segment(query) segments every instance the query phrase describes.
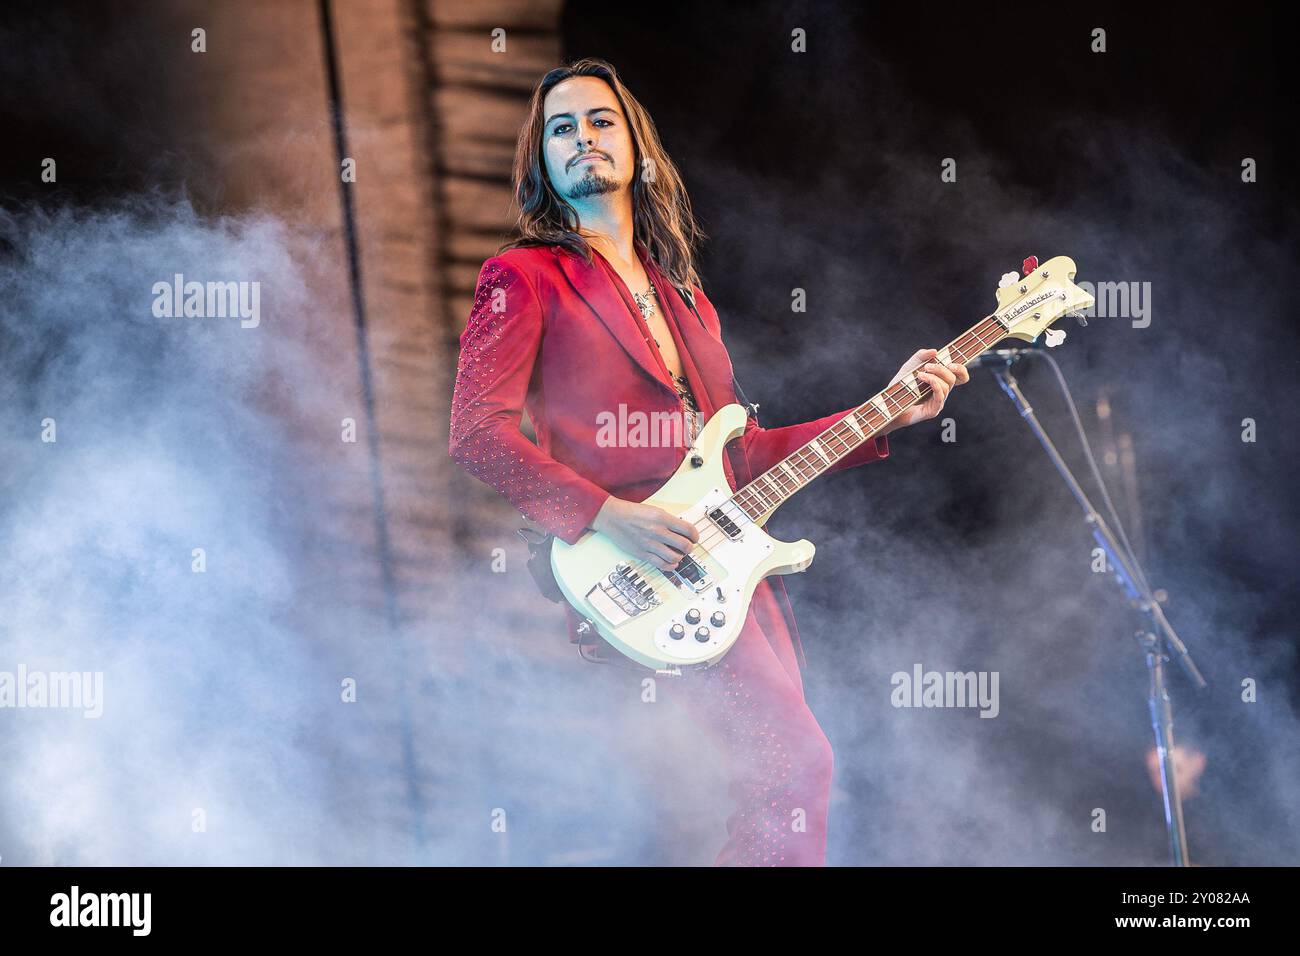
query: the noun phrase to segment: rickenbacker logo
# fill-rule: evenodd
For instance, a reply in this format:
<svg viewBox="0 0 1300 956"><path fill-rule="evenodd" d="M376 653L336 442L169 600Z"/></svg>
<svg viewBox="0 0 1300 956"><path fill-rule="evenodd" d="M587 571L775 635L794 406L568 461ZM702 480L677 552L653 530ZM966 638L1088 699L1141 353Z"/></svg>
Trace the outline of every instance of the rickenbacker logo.
<svg viewBox="0 0 1300 956"><path fill-rule="evenodd" d="M1037 294L1031 298L1022 301L1006 313L1003 318L1004 323L1009 323L1035 306L1058 295L1055 291L1048 290Z"/></svg>

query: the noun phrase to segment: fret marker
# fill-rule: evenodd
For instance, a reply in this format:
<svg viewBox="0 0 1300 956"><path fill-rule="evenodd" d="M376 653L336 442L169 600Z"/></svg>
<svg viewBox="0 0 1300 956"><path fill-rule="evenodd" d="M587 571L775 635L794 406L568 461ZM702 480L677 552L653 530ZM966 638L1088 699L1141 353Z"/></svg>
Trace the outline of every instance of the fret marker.
<svg viewBox="0 0 1300 956"><path fill-rule="evenodd" d="M808 443L808 447L812 450L828 464L831 462L822 449L818 440L815 439Z"/></svg>

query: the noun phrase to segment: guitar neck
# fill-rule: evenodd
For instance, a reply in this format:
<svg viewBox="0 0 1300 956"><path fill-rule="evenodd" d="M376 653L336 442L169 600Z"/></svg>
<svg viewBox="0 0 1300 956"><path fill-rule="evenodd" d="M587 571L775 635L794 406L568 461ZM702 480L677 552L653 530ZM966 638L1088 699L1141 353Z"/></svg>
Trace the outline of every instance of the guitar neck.
<svg viewBox="0 0 1300 956"><path fill-rule="evenodd" d="M761 525L781 504L865 442L871 440L912 405L923 401L930 393L930 387L910 373L881 391L810 441L736 492L731 499L750 518ZM1008 329L993 315L989 315L939 351L936 360L945 363L957 362L965 365L1005 337Z"/></svg>

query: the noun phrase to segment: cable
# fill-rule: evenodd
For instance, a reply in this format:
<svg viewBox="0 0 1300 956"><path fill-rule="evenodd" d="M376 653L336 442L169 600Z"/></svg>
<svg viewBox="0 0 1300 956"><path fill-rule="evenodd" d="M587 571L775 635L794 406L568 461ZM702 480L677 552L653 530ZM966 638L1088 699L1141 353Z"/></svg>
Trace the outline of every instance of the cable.
<svg viewBox="0 0 1300 956"><path fill-rule="evenodd" d="M1048 362L1052 369L1065 400L1091 472L1099 488L1102 497L1130 565L1139 583L1149 595L1152 591L1150 585L1129 541L1121 520L1111 498L1093 453L1076 406L1060 368L1054 357L1049 352L1034 352L1029 354L1040 356Z"/></svg>

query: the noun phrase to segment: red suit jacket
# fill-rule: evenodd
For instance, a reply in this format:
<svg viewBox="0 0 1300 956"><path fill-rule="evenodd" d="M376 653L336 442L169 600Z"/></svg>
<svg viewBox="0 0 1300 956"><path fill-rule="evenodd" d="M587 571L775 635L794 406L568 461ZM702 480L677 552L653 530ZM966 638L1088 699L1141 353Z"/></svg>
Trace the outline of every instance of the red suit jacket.
<svg viewBox="0 0 1300 956"><path fill-rule="evenodd" d="M463 334L451 412L449 453L466 471L497 489L523 514L571 544L581 536L609 495L641 502L668 480L683 458L682 446L610 447L597 440L601 425L624 404L628 412L681 414L679 396L654 345L646 339L634 303L621 278L597 251L591 264L557 246L512 249L485 262L480 273L471 314ZM725 405L736 401L732 367L714 307L698 287L693 292L703 325L639 243L635 247L653 283L704 421ZM854 410L847 409L815 421L779 428L763 428L750 416L744 434L730 443L722 466L734 491ZM756 588L753 609L773 645L800 640L782 581L774 576ZM865 442L828 471L838 471L888 456L888 441L882 437ZM528 411L538 439L535 445L519 430L522 410ZM570 639L579 617L569 608Z"/></svg>

